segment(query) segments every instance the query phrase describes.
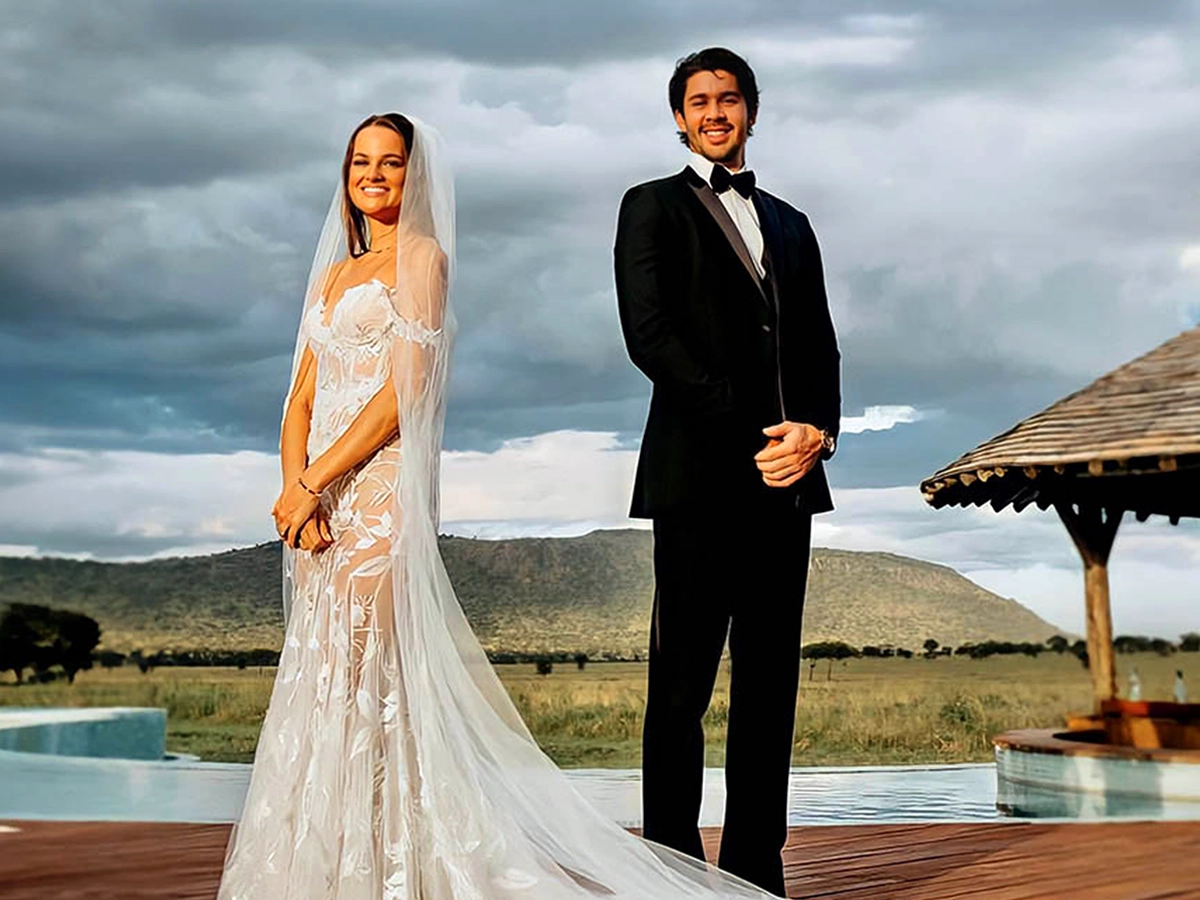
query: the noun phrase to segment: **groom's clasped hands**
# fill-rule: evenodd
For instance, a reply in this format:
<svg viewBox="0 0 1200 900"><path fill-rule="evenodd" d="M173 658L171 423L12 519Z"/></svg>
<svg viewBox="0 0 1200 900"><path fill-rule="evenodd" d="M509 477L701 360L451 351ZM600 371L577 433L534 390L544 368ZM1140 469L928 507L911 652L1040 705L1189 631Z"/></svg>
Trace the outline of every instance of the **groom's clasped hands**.
<svg viewBox="0 0 1200 900"><path fill-rule="evenodd" d="M769 487L782 488L789 487L810 471L820 457L824 445L822 432L813 425L786 421L762 430L768 438L768 444L754 458L763 480Z"/></svg>

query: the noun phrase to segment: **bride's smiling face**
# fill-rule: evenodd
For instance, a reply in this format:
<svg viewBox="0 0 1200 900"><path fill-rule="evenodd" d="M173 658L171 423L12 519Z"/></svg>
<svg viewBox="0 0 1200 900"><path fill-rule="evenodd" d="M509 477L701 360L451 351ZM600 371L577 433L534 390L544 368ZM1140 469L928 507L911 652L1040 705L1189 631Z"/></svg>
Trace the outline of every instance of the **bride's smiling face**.
<svg viewBox="0 0 1200 900"><path fill-rule="evenodd" d="M361 130L355 138L348 171L347 184L350 198L354 205L367 216L387 218L399 210L405 181L408 155L403 137L391 128L375 125Z"/></svg>

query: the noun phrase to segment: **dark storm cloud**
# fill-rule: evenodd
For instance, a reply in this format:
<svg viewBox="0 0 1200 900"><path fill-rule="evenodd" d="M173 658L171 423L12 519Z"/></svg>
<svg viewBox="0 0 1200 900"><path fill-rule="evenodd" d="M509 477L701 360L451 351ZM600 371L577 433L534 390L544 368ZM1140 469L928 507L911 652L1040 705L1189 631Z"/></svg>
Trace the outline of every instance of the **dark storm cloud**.
<svg viewBox="0 0 1200 900"><path fill-rule="evenodd" d="M1194 284L1176 263L1182 247L1200 242L1194 203L1200 178L1196 3L1055 3L666 3L177 3L7 4L0 32L0 376L18 389L0 393L0 449L53 446L194 452L274 448L303 281L346 133L363 111L410 106L446 132L458 170L461 323L447 444L489 450L510 437L568 428L638 434L649 388L624 357L612 296L611 245L616 203L627 184L678 169L683 163L664 104L671 61L696 46L727 41L751 57L765 90L753 160L768 187L810 212L820 237L843 347L847 414L880 404L912 405L932 415L914 424L847 437L834 477L846 486L912 483L941 463L1187 324L1180 313Z"/></svg>
<svg viewBox="0 0 1200 900"><path fill-rule="evenodd" d="M1091 49L1098 34L1195 22L1195 4L1181 0L1136 5L1122 0L1062 0L1053 4L1030 0L927 0L910 3L881 3L876 0L827 0L823 1L759 0L732 5L714 0L696 0L684 6L669 2L560 3L555 0L515 0L508 2L427 0L399 5L387 0L352 0L335 4L316 0L294 0L286 4L210 0L204 3L119 0L84 7L69 0L58 0L22 10L22 19L42 37L57 36L56 46L74 54L143 53L150 49L279 44L315 52L359 53L381 46L400 51L451 55L465 61L498 65L567 64L655 54L712 33L715 26L728 33L752 28L767 33L780 28L826 28L855 17L916 16L933 20L944 37L935 56L944 71L988 73L1010 77L1015 69L1047 66L1047 62Z"/></svg>

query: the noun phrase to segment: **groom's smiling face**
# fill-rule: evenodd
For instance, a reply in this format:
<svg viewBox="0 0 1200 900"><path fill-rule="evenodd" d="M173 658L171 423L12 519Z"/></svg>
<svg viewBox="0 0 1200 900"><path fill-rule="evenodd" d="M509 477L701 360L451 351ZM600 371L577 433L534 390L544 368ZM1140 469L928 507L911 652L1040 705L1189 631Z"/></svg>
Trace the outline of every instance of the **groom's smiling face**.
<svg viewBox="0 0 1200 900"><path fill-rule="evenodd" d="M735 76L723 70L697 72L688 79L683 97L683 109L673 111L678 129L686 133L690 148L710 160L737 169L743 165L746 138L754 122Z"/></svg>

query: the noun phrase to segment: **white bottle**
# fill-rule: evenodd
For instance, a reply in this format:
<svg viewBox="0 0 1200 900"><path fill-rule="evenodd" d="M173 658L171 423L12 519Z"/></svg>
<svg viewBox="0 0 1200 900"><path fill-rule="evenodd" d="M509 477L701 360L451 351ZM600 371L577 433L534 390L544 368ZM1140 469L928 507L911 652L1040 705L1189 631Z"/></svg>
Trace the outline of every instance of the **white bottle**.
<svg viewBox="0 0 1200 900"><path fill-rule="evenodd" d="M1133 701L1137 701L1141 700L1141 694L1142 686L1140 677L1137 669L1135 666L1129 674L1129 700Z"/></svg>
<svg viewBox="0 0 1200 900"><path fill-rule="evenodd" d="M1176 703L1183 704L1187 703L1187 692L1182 671L1177 669L1174 685L1174 699Z"/></svg>

